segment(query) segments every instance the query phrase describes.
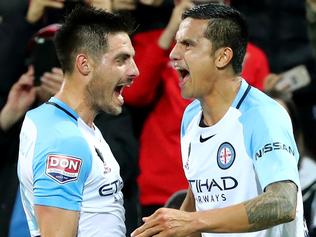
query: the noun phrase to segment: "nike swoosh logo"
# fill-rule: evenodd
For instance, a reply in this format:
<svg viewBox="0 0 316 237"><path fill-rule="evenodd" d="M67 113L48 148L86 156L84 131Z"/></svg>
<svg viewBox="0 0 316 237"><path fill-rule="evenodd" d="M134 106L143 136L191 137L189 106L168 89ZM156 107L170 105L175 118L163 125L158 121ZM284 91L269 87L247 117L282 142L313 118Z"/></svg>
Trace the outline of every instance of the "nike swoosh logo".
<svg viewBox="0 0 316 237"><path fill-rule="evenodd" d="M205 142L216 135L215 133L214 135L212 135L208 137L203 138L201 134L200 136L200 142L203 143Z"/></svg>

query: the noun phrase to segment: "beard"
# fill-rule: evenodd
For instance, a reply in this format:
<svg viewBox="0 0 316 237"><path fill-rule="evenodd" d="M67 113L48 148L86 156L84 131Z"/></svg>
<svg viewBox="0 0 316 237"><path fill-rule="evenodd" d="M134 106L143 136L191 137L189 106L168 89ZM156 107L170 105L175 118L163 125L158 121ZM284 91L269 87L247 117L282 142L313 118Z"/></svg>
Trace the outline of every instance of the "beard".
<svg viewBox="0 0 316 237"><path fill-rule="evenodd" d="M86 87L85 100L89 107L98 114L98 113L103 112L104 112L111 115L118 115L122 113L122 107L119 105L115 103L115 99L113 93L112 84L105 85L104 82L102 85L98 82L103 79L100 79L96 77L95 77L88 83ZM106 88L103 90L99 88L101 88Z"/></svg>

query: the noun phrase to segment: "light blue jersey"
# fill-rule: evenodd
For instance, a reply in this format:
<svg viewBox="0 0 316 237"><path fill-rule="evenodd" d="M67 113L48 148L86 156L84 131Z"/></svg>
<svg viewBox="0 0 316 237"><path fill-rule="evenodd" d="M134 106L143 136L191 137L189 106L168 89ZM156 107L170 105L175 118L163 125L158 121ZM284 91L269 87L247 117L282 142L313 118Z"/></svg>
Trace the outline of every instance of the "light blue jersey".
<svg viewBox="0 0 316 237"><path fill-rule="evenodd" d="M287 180L293 181L299 187L296 217L292 222L276 226L270 229L251 233L229 234L219 234L203 233L202 237L240 237L304 237L303 210L301 193L297 165L299 155L294 138L290 118L284 108L260 91L248 85L246 81L242 80L240 89L231 106L222 119L213 126L207 127L201 125L202 113L199 101L192 102L185 110L181 128L181 146L183 167L194 196L197 211L227 207L253 198L261 194L269 184L280 181Z"/></svg>
<svg viewBox="0 0 316 237"><path fill-rule="evenodd" d="M125 236L124 214L122 189L123 183L119 173L119 166L97 127L89 128L71 108L61 101L53 97L48 102L35 109L28 112L25 118L20 135L20 144L18 168L22 201L32 236L39 236L40 232L34 211L34 205L41 205L55 207L80 212L78 236L83 237L101 237Z"/></svg>

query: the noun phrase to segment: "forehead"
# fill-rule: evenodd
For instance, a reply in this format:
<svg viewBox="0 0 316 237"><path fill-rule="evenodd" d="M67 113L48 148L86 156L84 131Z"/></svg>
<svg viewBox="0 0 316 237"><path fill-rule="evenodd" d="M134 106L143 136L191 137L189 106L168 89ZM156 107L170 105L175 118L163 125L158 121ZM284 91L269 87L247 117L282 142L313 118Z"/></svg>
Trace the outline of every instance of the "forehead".
<svg viewBox="0 0 316 237"><path fill-rule="evenodd" d="M118 53L122 53L124 52L129 54L133 54L135 53L130 38L127 33L121 32L120 33L110 34L108 36L107 52L106 53L114 54Z"/></svg>
<svg viewBox="0 0 316 237"><path fill-rule="evenodd" d="M179 29L176 36L176 40L180 41L188 38L192 40L197 40L204 37L204 33L207 28L208 22L208 20L200 19L196 19L190 18L188 17L182 21L179 27Z"/></svg>

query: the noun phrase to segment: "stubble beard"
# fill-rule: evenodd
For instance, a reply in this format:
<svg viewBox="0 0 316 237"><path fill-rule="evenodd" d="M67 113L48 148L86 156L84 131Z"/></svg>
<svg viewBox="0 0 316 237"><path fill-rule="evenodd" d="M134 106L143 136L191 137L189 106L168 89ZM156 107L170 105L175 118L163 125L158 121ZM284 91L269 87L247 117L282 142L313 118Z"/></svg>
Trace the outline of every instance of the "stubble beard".
<svg viewBox="0 0 316 237"><path fill-rule="evenodd" d="M90 107L94 111L98 114L101 112L104 112L111 115L116 115L116 116L122 113L122 107L118 105L116 105L112 94L112 96L105 97L102 91L100 91L99 85L95 84L95 78L90 81L86 87L86 91L85 98Z"/></svg>

